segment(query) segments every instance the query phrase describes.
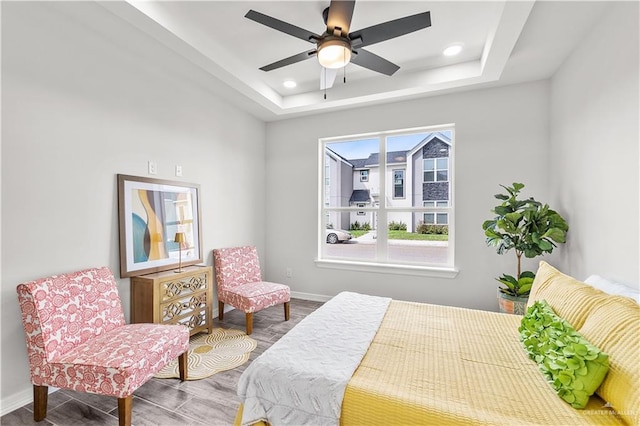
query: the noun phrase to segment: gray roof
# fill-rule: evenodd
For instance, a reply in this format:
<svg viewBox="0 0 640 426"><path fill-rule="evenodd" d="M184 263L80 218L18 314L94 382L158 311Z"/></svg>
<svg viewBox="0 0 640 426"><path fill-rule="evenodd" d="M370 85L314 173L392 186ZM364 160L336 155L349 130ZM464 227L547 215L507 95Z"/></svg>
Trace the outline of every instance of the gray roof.
<svg viewBox="0 0 640 426"><path fill-rule="evenodd" d="M349 203L355 203L370 202L371 200L370 191L368 190L354 190L350 198Z"/></svg>
<svg viewBox="0 0 640 426"><path fill-rule="evenodd" d="M347 160L352 164L354 168L364 168L379 165L379 153L372 153L368 158L364 159L351 159ZM387 152L387 164L398 163L402 163L406 162L406 156L409 151L394 151L390 152Z"/></svg>
<svg viewBox="0 0 640 426"><path fill-rule="evenodd" d="M354 168L364 168L366 167L367 159L354 159L350 160L346 160L348 161L352 164Z"/></svg>

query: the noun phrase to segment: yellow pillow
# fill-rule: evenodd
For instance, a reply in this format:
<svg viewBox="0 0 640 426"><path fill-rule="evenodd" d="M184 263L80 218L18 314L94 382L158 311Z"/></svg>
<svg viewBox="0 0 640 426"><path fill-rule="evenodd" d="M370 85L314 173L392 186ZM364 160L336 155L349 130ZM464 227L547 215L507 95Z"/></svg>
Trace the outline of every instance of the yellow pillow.
<svg viewBox="0 0 640 426"><path fill-rule="evenodd" d="M527 307L532 306L535 301L546 300L556 314L568 322L575 330L579 331L592 309L608 297L605 293L562 273L544 261L540 261L539 266L529 297Z"/></svg>
<svg viewBox="0 0 640 426"><path fill-rule="evenodd" d="M609 403L628 424L635 425L640 425L640 305L631 299L620 296L606 296L608 297L592 310L579 332L593 344L609 355L609 372L596 392L599 396Z"/></svg>

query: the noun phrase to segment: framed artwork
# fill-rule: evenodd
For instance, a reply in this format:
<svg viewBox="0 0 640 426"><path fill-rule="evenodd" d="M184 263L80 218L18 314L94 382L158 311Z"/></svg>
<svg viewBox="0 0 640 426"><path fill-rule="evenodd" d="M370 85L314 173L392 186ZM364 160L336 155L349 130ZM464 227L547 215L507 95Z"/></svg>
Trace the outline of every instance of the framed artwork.
<svg viewBox="0 0 640 426"><path fill-rule="evenodd" d="M202 262L202 257L199 185L187 183L118 174L118 198L120 253L120 274L122 278L178 268L180 256L182 266L192 265ZM175 232L183 232L186 240L181 243L174 242Z"/></svg>

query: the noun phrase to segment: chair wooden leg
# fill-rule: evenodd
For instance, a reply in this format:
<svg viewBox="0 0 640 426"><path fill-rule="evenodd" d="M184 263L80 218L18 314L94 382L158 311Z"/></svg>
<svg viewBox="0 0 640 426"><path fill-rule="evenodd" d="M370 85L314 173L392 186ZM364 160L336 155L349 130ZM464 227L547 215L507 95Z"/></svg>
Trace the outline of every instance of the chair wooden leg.
<svg viewBox="0 0 640 426"><path fill-rule="evenodd" d="M246 313L246 334L249 335L252 333L253 317L253 313Z"/></svg>
<svg viewBox="0 0 640 426"><path fill-rule="evenodd" d="M285 321L289 321L290 317L290 304L289 302L285 302L284 305L284 311Z"/></svg>
<svg viewBox="0 0 640 426"><path fill-rule="evenodd" d="M118 398L118 410L119 426L131 426L132 410L132 400L133 396L132 395L122 398Z"/></svg>
<svg viewBox="0 0 640 426"><path fill-rule="evenodd" d="M48 386L43 386L33 385L33 401L34 421L38 422L43 420L46 416L47 411L48 393Z"/></svg>
<svg viewBox="0 0 640 426"><path fill-rule="evenodd" d="M187 360L188 355L188 351L187 351L180 355L178 360L179 362L179 374L181 381L183 381L187 380L188 375Z"/></svg>
<svg viewBox="0 0 640 426"><path fill-rule="evenodd" d="M218 316L219 320L223 320L224 312L224 303L220 301L218 301L218 306L219 314Z"/></svg>

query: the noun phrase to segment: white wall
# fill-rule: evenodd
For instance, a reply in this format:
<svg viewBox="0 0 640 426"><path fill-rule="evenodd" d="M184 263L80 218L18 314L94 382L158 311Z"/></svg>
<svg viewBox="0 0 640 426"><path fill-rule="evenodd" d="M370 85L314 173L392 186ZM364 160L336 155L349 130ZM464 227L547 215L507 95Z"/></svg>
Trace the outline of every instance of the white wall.
<svg viewBox="0 0 640 426"><path fill-rule="evenodd" d="M526 184L525 193L543 201L548 199L547 163L549 144L548 113L548 82L535 82L527 84L448 95L275 122L267 124L267 179L268 191L266 216L269 253L266 272L269 279L289 284L293 291L330 296L346 290L390 296L399 299L430 302L496 310L496 277L503 272L515 274L515 256L499 256L485 245L481 222L491 217L490 209L498 202L492 197L502 189L498 185L518 181ZM316 267L318 186L318 138L442 124L455 123L455 139L456 265L460 271L456 279L442 279L336 270ZM286 278L285 270L288 266L294 270L291 278ZM537 268L537 261L524 263L530 268Z"/></svg>
<svg viewBox="0 0 640 426"><path fill-rule="evenodd" d="M550 121L552 148L550 152L551 195L554 203L567 213L567 219L570 226L568 250L563 251L561 266L569 273L583 279L594 273L640 287L639 210L639 116L639 35L638 28L639 4L635 2L617 3L579 46L552 79Z"/></svg>
<svg viewBox="0 0 640 426"><path fill-rule="evenodd" d="M264 218L265 123L227 105L184 74L199 75L169 51L141 35L94 3L80 2L60 3L2 2L2 186L1 389L0 402L3 414L32 399L25 343L15 289L16 285L27 280L88 267L107 265L118 275L119 267L116 173L147 176L147 160L155 160L160 168L157 177L201 184L204 261L212 265L211 248L252 242L265 253ZM127 319L129 315L129 279L117 279ZM175 163L183 166L183 178L173 177ZM66 14L78 12L84 17L81 23ZM112 36L105 37L100 31L106 28Z"/></svg>

